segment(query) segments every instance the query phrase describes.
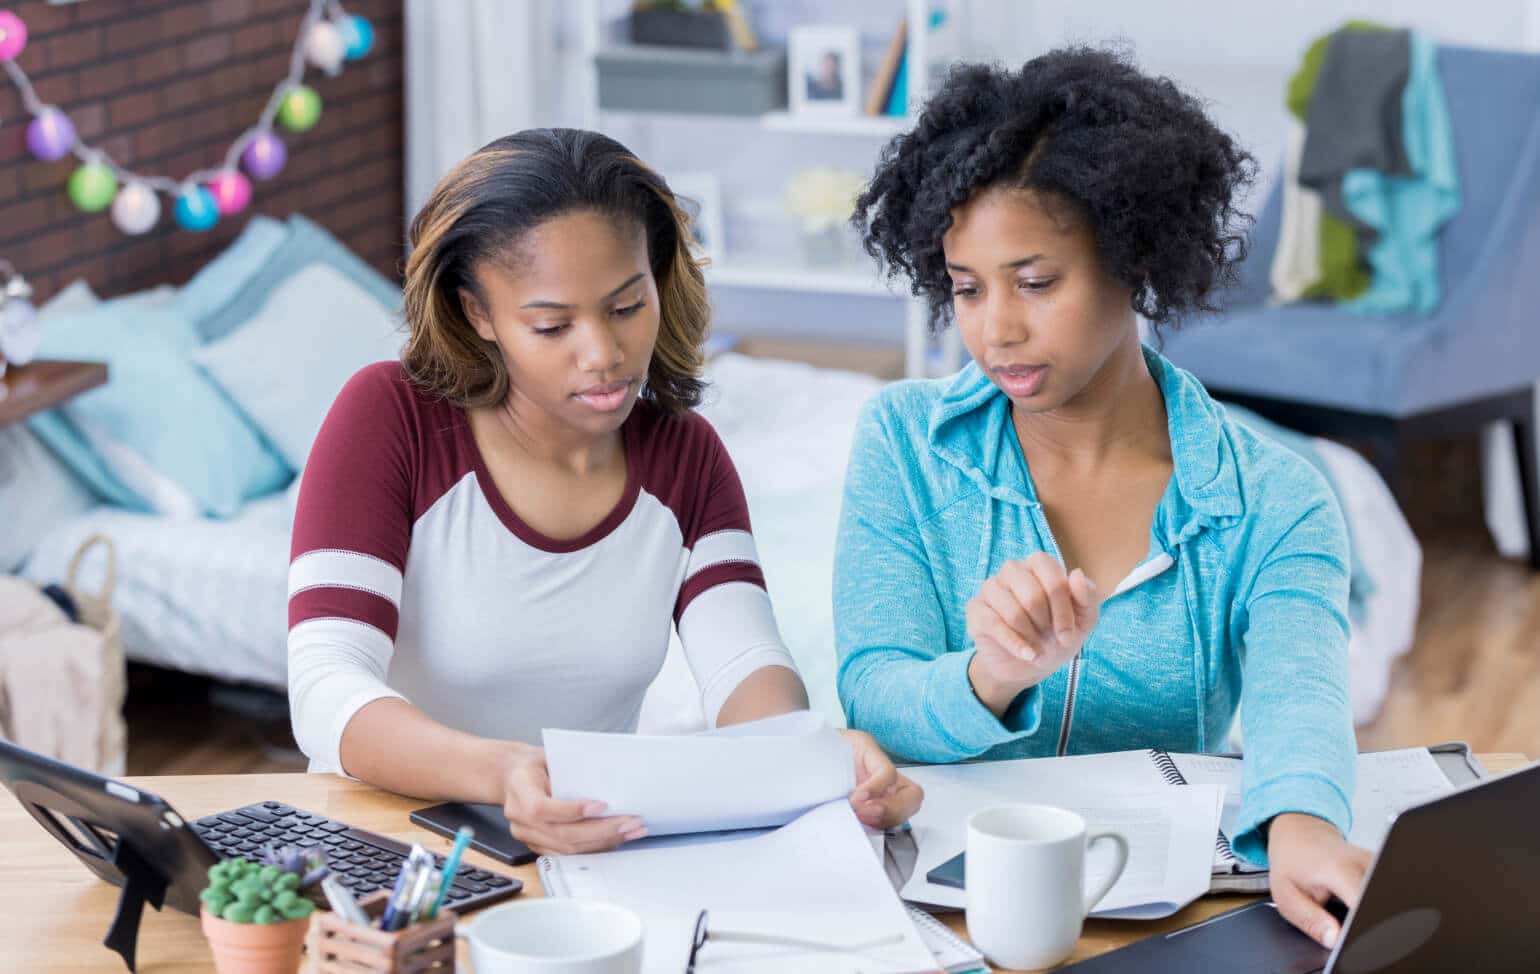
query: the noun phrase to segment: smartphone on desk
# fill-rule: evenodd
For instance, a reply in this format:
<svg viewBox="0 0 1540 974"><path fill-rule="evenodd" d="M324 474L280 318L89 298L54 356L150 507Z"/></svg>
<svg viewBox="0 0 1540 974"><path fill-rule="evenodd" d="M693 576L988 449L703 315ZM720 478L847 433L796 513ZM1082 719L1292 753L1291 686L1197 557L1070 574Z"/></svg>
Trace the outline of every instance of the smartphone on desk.
<svg viewBox="0 0 1540 974"><path fill-rule="evenodd" d="M929 871L926 876L927 881L932 884L959 889L964 889L966 876L965 861L965 852L958 855Z"/></svg>
<svg viewBox="0 0 1540 974"><path fill-rule="evenodd" d="M447 802L411 812L410 819L413 823L451 839L462 826L468 826L475 832L469 847L512 866L526 865L538 857L528 846L511 835L510 824L499 808L493 805L456 802Z"/></svg>

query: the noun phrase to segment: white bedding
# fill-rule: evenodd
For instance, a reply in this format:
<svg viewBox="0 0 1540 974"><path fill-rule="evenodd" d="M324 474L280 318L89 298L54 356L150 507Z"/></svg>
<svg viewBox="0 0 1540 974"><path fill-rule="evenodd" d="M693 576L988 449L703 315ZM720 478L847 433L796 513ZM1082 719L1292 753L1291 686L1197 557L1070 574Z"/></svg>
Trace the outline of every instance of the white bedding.
<svg viewBox="0 0 1540 974"><path fill-rule="evenodd" d="M831 590L835 532L849 444L860 408L881 384L872 377L725 354L709 367L714 386L702 411L721 434L745 484L758 547L783 637L807 681L814 709L843 724L835 690ZM285 684L286 581L293 494L285 493L251 504L229 522L172 518L99 507L51 532L30 558L24 573L41 582L61 579L78 543L95 531L112 536L119 555L117 603L124 620L124 647L128 658L200 674L282 688ZM1363 559L1377 587L1350 644L1355 720L1371 719L1383 699L1391 662L1409 648L1416 619L1421 550L1387 489L1370 465L1345 447L1316 442L1346 496L1344 505ZM655 732L691 730L704 724L696 692L676 642L642 708L642 728ZM102 566L94 559L84 566L84 584L95 589Z"/></svg>
<svg viewBox="0 0 1540 974"><path fill-rule="evenodd" d="M134 513L111 507L98 507L52 531L29 559L23 574L39 582L61 580L79 544L95 532L112 539L117 557L116 605L122 618L124 652L129 659L234 681L284 688L290 510L283 494L247 505L236 518L224 521ZM94 592L101 586L104 560L92 554L82 566L81 587Z"/></svg>

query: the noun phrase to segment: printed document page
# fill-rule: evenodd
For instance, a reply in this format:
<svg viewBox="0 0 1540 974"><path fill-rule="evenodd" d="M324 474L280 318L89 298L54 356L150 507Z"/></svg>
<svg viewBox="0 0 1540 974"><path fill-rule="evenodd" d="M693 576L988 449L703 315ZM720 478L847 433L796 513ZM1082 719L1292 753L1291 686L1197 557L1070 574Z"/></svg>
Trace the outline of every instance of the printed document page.
<svg viewBox="0 0 1540 974"><path fill-rule="evenodd" d="M554 798L603 801L608 807L605 815L639 815L653 836L782 826L818 805L849 795L855 784L853 757L848 743L816 714L803 711L693 735L660 736L547 729L542 732Z"/></svg>

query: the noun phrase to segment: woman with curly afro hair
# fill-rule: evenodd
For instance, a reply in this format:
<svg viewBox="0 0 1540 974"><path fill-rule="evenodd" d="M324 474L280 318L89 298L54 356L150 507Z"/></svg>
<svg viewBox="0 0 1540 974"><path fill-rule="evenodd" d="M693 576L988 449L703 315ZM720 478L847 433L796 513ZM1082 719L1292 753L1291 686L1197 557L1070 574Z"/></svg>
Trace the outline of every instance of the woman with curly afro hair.
<svg viewBox="0 0 1540 974"><path fill-rule="evenodd" d="M839 690L851 726L868 731L891 753L922 762L1034 757L1142 748L1190 752L1222 751L1238 709L1246 747L1243 798L1230 834L1238 856L1270 868L1273 894L1286 917L1325 945L1334 942L1339 924L1322 906L1329 897L1355 902L1369 857L1346 841L1356 766L1347 672L1349 554L1345 524L1327 483L1306 461L1232 420L1196 380L1139 341L1138 316L1160 329L1210 309L1245 253L1239 195L1254 176L1254 161L1172 82L1140 73L1126 56L1094 48L1053 51L1014 70L980 64L957 67L908 132L889 144L855 213L869 252L929 301L936 327L956 326L973 362L949 379L893 384L869 405L858 428L847 481L834 574Z"/></svg>

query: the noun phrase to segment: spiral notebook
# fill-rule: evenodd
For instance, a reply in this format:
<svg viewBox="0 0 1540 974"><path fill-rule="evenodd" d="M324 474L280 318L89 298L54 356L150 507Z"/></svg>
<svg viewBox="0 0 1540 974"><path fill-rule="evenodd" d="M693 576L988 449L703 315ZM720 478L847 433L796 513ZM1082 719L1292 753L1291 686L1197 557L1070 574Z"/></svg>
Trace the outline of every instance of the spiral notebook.
<svg viewBox="0 0 1540 974"><path fill-rule="evenodd" d="M949 974L969 974L976 971L987 972L989 968L983 954L965 940L959 937L932 915L914 906L909 906L908 911L922 940L942 969Z"/></svg>
<svg viewBox="0 0 1540 974"><path fill-rule="evenodd" d="M1352 804L1354 819L1349 841L1373 851L1379 848L1395 815L1404 809L1485 777L1487 773L1465 743L1450 742L1434 746L1360 753L1357 786ZM1240 811L1242 759L1238 754L1183 754L1151 750L1148 755L1163 778L1171 785L1218 784L1226 788L1226 798L1216 841L1211 892L1265 892L1268 888L1268 872L1239 859L1229 841L1235 833Z"/></svg>
<svg viewBox="0 0 1540 974"><path fill-rule="evenodd" d="M965 891L955 882L931 876L965 851L967 819L979 809L1004 802L1046 802L1074 811L1086 820L1090 831L1117 831L1128 843L1127 866L1095 909L1096 916L1151 919L1170 915L1210 891L1215 841L1226 796L1223 785L1169 786L1146 750L1106 754L910 767L905 773L925 790L925 801L910 821L909 837L915 849L913 867L903 879L902 896L912 903L959 910L966 905ZM1087 855L1087 872L1098 875L1112 868L1111 848L1100 844Z"/></svg>

